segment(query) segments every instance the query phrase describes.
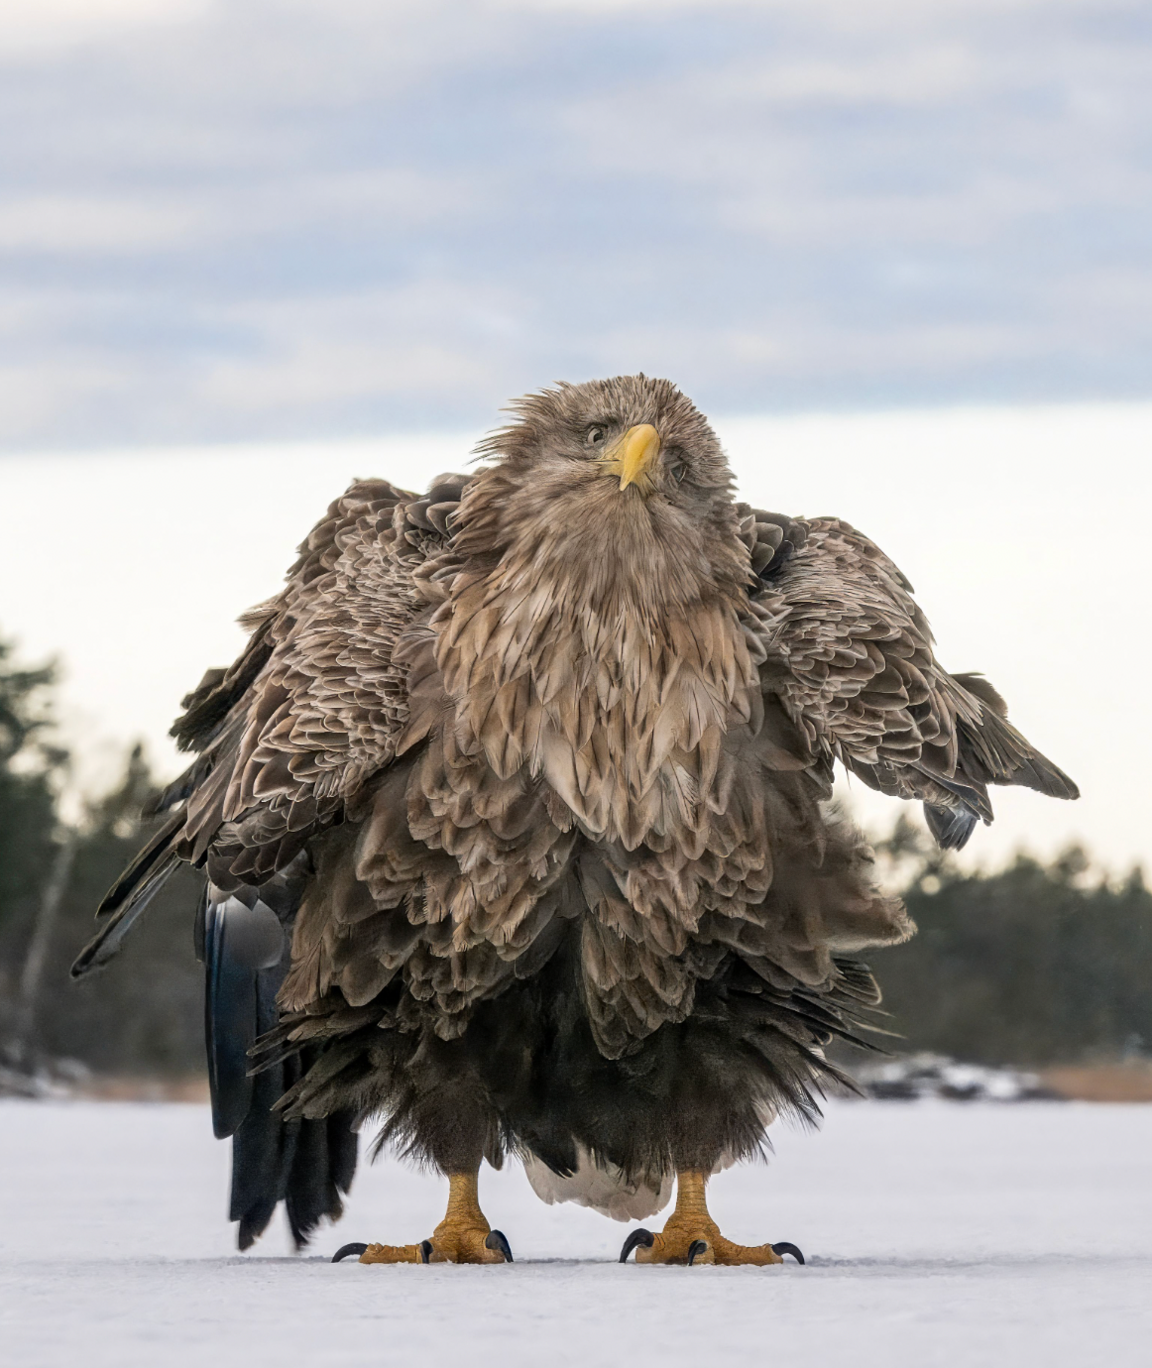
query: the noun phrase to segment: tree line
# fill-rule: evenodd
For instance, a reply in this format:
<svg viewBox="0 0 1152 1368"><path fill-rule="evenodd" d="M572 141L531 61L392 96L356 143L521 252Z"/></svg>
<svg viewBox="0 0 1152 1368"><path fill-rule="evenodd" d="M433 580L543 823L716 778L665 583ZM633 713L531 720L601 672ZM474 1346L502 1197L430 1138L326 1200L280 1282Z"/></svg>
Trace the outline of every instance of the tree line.
<svg viewBox="0 0 1152 1368"><path fill-rule="evenodd" d="M1152 899L1139 866L1118 881L1095 869L1085 850L1072 845L1047 864L1021 852L1008 867L991 873L969 871L935 848L926 831L902 814L888 837L875 843L880 861L894 874L919 933L906 944L875 955L872 966L883 990L889 1025L902 1035L898 1049L930 1050L978 1063L1030 1065L1111 1061L1152 1052Z"/></svg>
<svg viewBox="0 0 1152 1368"><path fill-rule="evenodd" d="M0 1045L10 1064L72 1059L101 1074L181 1078L202 1072L203 975L192 950L192 921L203 878L185 868L168 882L115 962L78 984L67 975L72 959L94 932L93 913L101 897L146 838L152 825L139 815L156 786L139 746L126 755L120 783L69 821L61 815L59 799L70 757L54 738L52 722L53 667L20 668L11 645L0 640ZM972 872L936 851L923 828L903 814L876 848L885 879L902 890L920 933L907 944L875 954L871 963L884 991L885 1027L897 1034L879 1042L898 1052L927 1049L976 1063L1035 1065L1121 1058L1152 1047L1152 897L1138 868L1118 883L1094 871L1085 852L1073 848L1046 864L1024 854L996 873Z"/></svg>
<svg viewBox="0 0 1152 1368"><path fill-rule="evenodd" d="M69 753L53 741L52 708L55 668L22 669L16 665L11 645L0 640L0 1046L8 1064L26 1068L58 1060L76 1061L99 1073L160 1077L185 1077L203 1072L203 975L193 950L191 922L203 881L195 871L182 869L164 887L117 959L105 970L78 983L69 978L71 961L96 930L93 915L98 902L147 837L152 824L139 815L156 786L138 746L126 756L120 780L111 793L88 803L71 822L61 816L59 797L68 773Z"/></svg>

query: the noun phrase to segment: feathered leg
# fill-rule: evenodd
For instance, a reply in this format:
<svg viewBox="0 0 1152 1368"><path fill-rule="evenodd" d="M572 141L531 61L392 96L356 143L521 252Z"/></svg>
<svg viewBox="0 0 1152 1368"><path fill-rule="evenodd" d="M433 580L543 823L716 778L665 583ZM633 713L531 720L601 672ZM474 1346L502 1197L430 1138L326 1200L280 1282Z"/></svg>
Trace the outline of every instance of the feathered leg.
<svg viewBox="0 0 1152 1368"><path fill-rule="evenodd" d="M347 1245L336 1253L333 1262L358 1252L360 1263L495 1263L512 1262L512 1252L502 1232L492 1230L478 1203L478 1170L449 1175L449 1197L446 1215L429 1238L418 1245L393 1246L376 1243L365 1245Z"/></svg>
<svg viewBox="0 0 1152 1368"><path fill-rule="evenodd" d="M698 1170L680 1170L677 1175L677 1205L661 1232L656 1234L642 1229L630 1232L619 1259L624 1263L635 1248L637 1263L744 1265L769 1265L782 1263L784 1253L792 1254L800 1264L804 1262L803 1256L793 1244L781 1243L750 1247L735 1244L724 1237L709 1213L706 1202L707 1174Z"/></svg>

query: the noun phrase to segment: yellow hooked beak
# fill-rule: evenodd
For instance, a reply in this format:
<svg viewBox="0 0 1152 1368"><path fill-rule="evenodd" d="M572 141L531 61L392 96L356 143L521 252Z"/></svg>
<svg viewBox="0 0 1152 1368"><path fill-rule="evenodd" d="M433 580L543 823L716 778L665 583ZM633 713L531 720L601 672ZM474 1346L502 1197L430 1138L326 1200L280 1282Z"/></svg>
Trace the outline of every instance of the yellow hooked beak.
<svg viewBox="0 0 1152 1368"><path fill-rule="evenodd" d="M630 428L623 436L601 459L606 470L620 478L620 491L635 483L641 493L648 494L654 486L650 472L656 461L660 447L660 435L652 424L641 424Z"/></svg>

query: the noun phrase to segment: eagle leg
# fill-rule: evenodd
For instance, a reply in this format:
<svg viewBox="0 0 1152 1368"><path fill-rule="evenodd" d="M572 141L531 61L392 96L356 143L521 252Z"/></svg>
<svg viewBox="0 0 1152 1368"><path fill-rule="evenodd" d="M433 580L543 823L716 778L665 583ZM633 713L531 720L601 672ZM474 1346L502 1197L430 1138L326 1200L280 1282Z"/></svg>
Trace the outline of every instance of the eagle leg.
<svg viewBox="0 0 1152 1368"><path fill-rule="evenodd" d="M724 1237L708 1212L705 1194L707 1175L699 1170L682 1170L677 1173L677 1205L661 1232L634 1231L626 1239L621 1258L622 1263L635 1248L637 1263L657 1263L687 1265L712 1264L728 1266L781 1264L785 1253L790 1253L802 1264L803 1257L795 1246L785 1243L750 1247L735 1244Z"/></svg>
<svg viewBox="0 0 1152 1368"><path fill-rule="evenodd" d="M368 1244L360 1255L359 1263L494 1263L513 1262L512 1253L506 1237L499 1231L492 1230L478 1203L478 1170L464 1173L449 1174L449 1200L446 1214L429 1239L417 1245L396 1246Z"/></svg>

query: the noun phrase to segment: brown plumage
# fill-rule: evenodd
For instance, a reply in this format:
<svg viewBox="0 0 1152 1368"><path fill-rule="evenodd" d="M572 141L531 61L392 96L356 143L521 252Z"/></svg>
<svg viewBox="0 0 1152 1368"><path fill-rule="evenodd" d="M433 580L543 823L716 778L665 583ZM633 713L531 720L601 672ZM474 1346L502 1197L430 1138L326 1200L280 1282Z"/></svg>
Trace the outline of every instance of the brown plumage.
<svg viewBox="0 0 1152 1368"><path fill-rule="evenodd" d="M902 574L870 540L836 519L792 520L733 502L728 463L707 421L672 384L637 376L544 391L517 404L513 422L480 445L489 463L472 476L442 476L423 497L375 480L352 485L308 538L282 592L246 616L253 637L235 666L207 675L173 732L198 760L164 797L170 823L101 907L117 940L175 859L207 868L210 928L229 906L276 917L291 935L290 951L247 969L263 1064L276 1080L278 1114L305 1136L331 1118L384 1117L385 1135L453 1174L516 1149L543 1195L584 1199L624 1216L654 1209L673 1169L703 1169L752 1152L782 1107L810 1114L822 1080L837 1073L820 1051L878 1001L871 975L848 956L913 933L901 903L874 889L868 844L829 804L835 760L880 792L921 800L941 844L962 845L977 820L989 821L988 784L1020 784L1068 798L1076 788L1008 724L1002 699L980 675L949 675L935 660L931 634ZM292 1199L294 1158L267 1159L270 1120L253 1099L262 1074L233 1108L265 1157L236 1162L242 1239L252 1238L280 1195ZM339 1212L334 1160L313 1158L306 1179L324 1189L297 1223L301 1238L320 1215ZM227 954L209 951L210 1014L228 1015ZM104 931L78 964L80 972L108 955Z"/></svg>

